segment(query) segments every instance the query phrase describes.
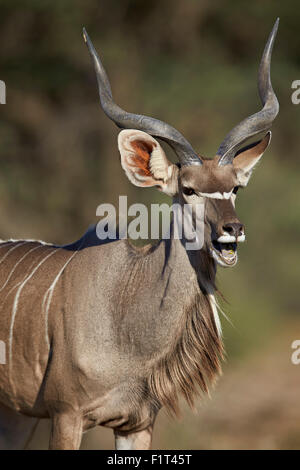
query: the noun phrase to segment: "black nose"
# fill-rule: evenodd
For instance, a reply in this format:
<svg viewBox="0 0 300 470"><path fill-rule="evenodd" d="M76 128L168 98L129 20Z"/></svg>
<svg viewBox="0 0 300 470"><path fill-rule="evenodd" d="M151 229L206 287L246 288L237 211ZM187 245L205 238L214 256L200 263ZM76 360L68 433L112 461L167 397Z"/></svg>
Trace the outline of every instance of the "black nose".
<svg viewBox="0 0 300 470"><path fill-rule="evenodd" d="M243 234L243 230L244 228L243 224L239 223L228 223L223 226L223 230L228 233L228 234L237 238Z"/></svg>

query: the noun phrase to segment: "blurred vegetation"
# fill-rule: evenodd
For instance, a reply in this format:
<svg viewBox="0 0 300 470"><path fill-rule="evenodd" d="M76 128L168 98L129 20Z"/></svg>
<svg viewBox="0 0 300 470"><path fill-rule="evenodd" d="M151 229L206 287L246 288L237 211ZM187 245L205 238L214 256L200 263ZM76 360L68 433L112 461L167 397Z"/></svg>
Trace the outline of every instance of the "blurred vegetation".
<svg viewBox="0 0 300 470"><path fill-rule="evenodd" d="M0 234L2 238L39 238L58 243L66 243L77 239L95 219L96 207L103 202L117 203L119 194L127 194L130 202L164 202L169 200L153 189L141 190L130 185L120 167L116 141L117 129L105 116L99 105L95 76L82 36L82 26L86 27L108 71L116 101L127 110L157 117L170 123L180 130L201 154L212 157L226 132L243 118L259 109L260 105L256 87L258 65L265 42L277 15L281 20L273 55L272 80L281 105L280 113L274 124L272 144L246 190L239 193L237 210L247 229L247 242L240 249L240 263L235 269L219 271L219 287L231 304L223 306L235 327L224 321L224 333L230 367L264 346L284 326L288 319L299 314L299 269L298 244L300 232L299 203L299 149L300 107L291 103L291 82L300 78L299 3L295 0L281 2L277 0L227 1L201 0L71 0L0 0L0 77L7 84L7 105L1 106L0 147Z"/></svg>

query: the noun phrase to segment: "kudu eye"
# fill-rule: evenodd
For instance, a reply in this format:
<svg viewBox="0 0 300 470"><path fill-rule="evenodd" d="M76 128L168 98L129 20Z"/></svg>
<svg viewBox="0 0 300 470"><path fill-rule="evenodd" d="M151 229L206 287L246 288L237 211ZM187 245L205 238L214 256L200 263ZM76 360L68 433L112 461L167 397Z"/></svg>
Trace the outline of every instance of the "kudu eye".
<svg viewBox="0 0 300 470"><path fill-rule="evenodd" d="M238 190L239 190L240 186L236 186L236 188L235 186L232 192L234 193L232 194L237 194Z"/></svg>
<svg viewBox="0 0 300 470"><path fill-rule="evenodd" d="M188 187L183 187L183 193L188 196L190 196L196 194L196 193L192 188Z"/></svg>

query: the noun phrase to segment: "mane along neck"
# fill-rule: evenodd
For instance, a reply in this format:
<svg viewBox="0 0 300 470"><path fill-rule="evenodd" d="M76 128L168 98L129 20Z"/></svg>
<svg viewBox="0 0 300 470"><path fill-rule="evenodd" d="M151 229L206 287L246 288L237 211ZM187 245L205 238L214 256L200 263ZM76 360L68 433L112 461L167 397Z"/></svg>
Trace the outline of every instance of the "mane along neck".
<svg viewBox="0 0 300 470"><path fill-rule="evenodd" d="M221 363L224 353L221 335L221 329L217 309L217 305L214 297L216 268L213 260L205 253L200 251L189 254L186 258L196 273L198 282L191 286L191 294L189 303L184 308L177 328L177 332L173 337L169 350L154 366L148 379L149 388L155 400L161 405L166 407L171 414L178 415L179 411L178 401L181 394L192 408L196 396L208 393L209 387L215 383L217 377L221 372ZM171 240L171 244L176 242Z"/></svg>

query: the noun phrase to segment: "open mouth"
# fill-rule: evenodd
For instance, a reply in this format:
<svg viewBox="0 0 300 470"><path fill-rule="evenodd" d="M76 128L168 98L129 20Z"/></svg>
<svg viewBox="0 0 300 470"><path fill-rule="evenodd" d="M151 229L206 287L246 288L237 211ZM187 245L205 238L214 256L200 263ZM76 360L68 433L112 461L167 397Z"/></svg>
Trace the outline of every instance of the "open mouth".
<svg viewBox="0 0 300 470"><path fill-rule="evenodd" d="M237 243L235 242L222 243L214 240L213 242L212 240L211 251L213 256L221 265L232 266L236 264L237 260Z"/></svg>

